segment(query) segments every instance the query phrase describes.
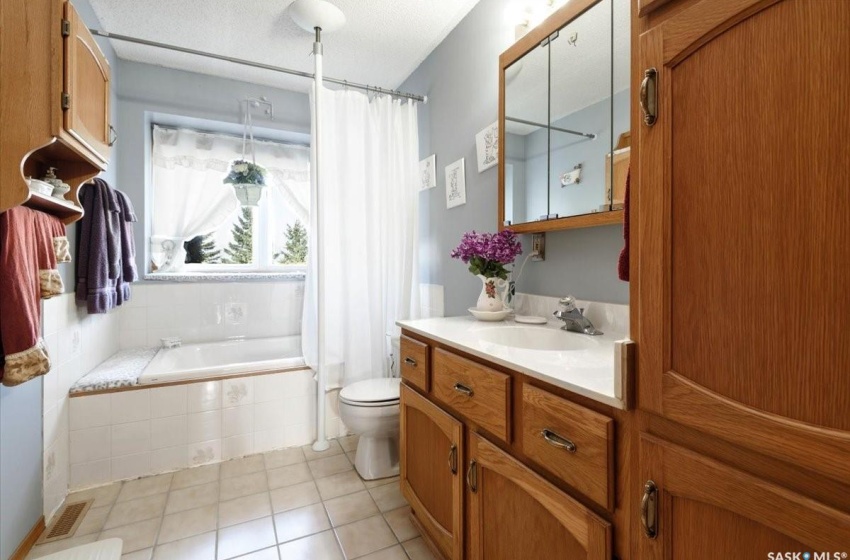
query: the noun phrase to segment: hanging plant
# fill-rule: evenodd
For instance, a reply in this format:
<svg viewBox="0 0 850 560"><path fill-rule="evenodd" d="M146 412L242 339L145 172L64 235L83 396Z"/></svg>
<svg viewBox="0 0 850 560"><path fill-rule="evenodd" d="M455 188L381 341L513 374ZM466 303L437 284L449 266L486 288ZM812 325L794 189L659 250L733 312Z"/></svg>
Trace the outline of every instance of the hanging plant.
<svg viewBox="0 0 850 560"><path fill-rule="evenodd" d="M233 161L230 166L230 170L223 182L226 184L245 184L265 186L265 176L266 170L260 165L241 159Z"/></svg>

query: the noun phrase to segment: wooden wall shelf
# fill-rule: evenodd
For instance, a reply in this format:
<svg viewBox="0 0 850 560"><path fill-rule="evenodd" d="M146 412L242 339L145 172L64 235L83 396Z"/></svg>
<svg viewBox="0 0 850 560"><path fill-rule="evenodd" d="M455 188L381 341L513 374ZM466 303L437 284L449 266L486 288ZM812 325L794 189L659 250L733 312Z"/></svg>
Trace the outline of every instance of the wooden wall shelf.
<svg viewBox="0 0 850 560"><path fill-rule="evenodd" d="M30 192L30 196L23 204L24 206L56 216L65 224L70 224L80 219L83 214L82 208L67 200L60 199L35 192Z"/></svg>

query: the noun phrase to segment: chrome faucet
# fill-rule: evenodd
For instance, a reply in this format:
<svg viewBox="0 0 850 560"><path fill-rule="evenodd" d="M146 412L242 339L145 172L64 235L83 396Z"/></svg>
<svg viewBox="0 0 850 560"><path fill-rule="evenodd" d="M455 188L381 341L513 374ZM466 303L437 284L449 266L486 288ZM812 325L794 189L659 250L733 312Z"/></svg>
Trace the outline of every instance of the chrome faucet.
<svg viewBox="0 0 850 560"><path fill-rule="evenodd" d="M555 317L565 322L565 325L561 327L562 330L580 333L590 335L601 335L605 333L595 328L591 321L583 315L584 309L576 308L574 296L568 296L559 300L559 304L563 309L554 312Z"/></svg>

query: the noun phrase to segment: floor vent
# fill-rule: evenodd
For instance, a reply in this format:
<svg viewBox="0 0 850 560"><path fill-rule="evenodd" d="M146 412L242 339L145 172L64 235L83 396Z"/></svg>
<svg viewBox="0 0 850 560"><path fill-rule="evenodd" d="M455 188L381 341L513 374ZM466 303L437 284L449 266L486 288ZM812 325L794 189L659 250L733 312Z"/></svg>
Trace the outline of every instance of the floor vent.
<svg viewBox="0 0 850 560"><path fill-rule="evenodd" d="M56 514L53 520L43 533L37 544L47 543L67 538L72 536L81 522L90 507L93 500L65 504L61 510Z"/></svg>

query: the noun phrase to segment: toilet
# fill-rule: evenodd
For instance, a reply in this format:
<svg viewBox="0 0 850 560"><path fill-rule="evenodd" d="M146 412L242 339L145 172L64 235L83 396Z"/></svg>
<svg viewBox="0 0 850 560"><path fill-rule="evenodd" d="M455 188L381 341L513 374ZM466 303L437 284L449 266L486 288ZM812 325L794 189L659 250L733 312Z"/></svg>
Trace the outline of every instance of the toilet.
<svg viewBox="0 0 850 560"><path fill-rule="evenodd" d="M356 470L363 479L370 480L396 476L399 472L399 408L400 378L381 378L361 381L344 387L339 394L339 405L340 417L346 426L354 433L360 435L356 453L355 464Z"/></svg>

